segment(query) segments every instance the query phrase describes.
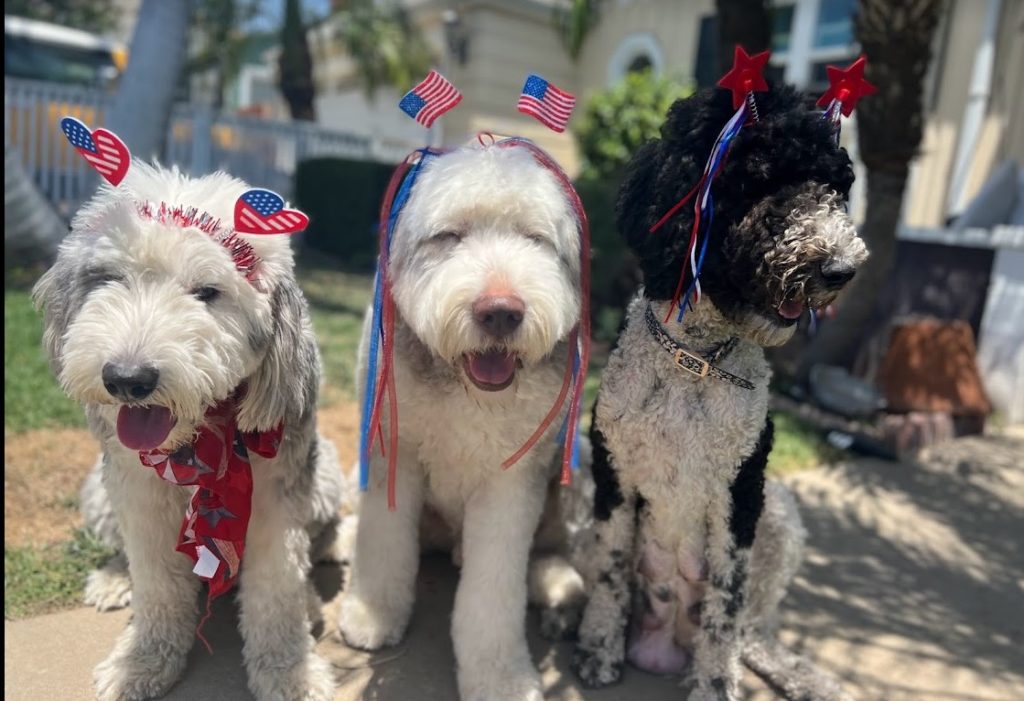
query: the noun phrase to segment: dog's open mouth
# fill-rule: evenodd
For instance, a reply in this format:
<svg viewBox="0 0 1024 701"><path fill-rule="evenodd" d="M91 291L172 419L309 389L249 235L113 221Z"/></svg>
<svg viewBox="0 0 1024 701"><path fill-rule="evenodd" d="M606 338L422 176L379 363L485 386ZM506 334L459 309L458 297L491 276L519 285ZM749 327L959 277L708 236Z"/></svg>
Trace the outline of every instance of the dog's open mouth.
<svg viewBox="0 0 1024 701"><path fill-rule="evenodd" d="M802 297L797 297L783 302L777 309L778 316L787 324L795 323L804 313L807 307L806 300Z"/></svg>
<svg viewBox="0 0 1024 701"><path fill-rule="evenodd" d="M465 372L473 384L478 388L485 391L501 391L510 385L514 379L518 363L516 354L503 351L493 350L488 352L466 354L463 361Z"/></svg>
<svg viewBox="0 0 1024 701"><path fill-rule="evenodd" d="M151 450L160 446L167 438L177 421L168 408L156 405L144 406L133 406L123 405L119 411L116 424L118 438L123 445L132 450Z"/></svg>

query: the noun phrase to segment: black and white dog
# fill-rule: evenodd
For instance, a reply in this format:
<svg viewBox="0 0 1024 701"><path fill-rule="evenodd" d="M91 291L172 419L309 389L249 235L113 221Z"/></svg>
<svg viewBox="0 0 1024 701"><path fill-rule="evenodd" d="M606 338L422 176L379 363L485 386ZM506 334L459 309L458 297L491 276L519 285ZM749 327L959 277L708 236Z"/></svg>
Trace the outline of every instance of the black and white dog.
<svg viewBox="0 0 1024 701"><path fill-rule="evenodd" d="M798 92L781 86L757 97L759 121L740 132L714 185L714 215L701 282L704 294L679 323L671 308L695 216L689 206L652 233L651 226L697 182L717 136L734 111L727 91L705 92L673 104L659 139L649 143L633 157L618 200L619 229L639 258L645 284L629 306L625 325L604 372L592 428L598 548L596 582L582 622L573 666L586 685L599 686L619 680L625 659L656 672L680 672L690 665L694 686L690 699L736 699L744 632L777 606L798 563L802 532L792 499L782 488L765 484L764 472L774 433L768 410L770 369L762 348L787 342L803 312L829 304L868 255L844 207L854 178L851 162L820 113L806 110ZM627 621L633 600L638 605L627 650Z"/></svg>

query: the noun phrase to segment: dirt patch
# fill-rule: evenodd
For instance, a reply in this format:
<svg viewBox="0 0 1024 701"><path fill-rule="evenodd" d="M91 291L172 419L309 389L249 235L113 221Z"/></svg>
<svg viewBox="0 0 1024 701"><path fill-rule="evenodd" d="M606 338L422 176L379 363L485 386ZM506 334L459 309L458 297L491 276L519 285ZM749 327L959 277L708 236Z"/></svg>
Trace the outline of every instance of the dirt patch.
<svg viewBox="0 0 1024 701"><path fill-rule="evenodd" d="M347 474L352 474L358 455L359 431L359 413L357 405L353 402L338 402L328 407L322 408L318 413L318 427L325 437L334 442L339 454L339 458L343 471Z"/></svg>
<svg viewBox="0 0 1024 701"><path fill-rule="evenodd" d="M88 431L80 429L46 429L5 436L4 487L5 546L41 546L67 541L72 530L82 524L78 510L78 491L89 469L94 465L99 453L99 445Z"/></svg>
<svg viewBox="0 0 1024 701"><path fill-rule="evenodd" d="M72 530L83 525L78 510L78 492L88 472L94 464L99 454L99 445L88 431L80 429L48 429L5 435L4 476L4 546L42 546L68 541ZM323 434L337 446L343 471L350 474L356 462L358 450L358 408L354 402L340 402L319 411L318 424Z"/></svg>

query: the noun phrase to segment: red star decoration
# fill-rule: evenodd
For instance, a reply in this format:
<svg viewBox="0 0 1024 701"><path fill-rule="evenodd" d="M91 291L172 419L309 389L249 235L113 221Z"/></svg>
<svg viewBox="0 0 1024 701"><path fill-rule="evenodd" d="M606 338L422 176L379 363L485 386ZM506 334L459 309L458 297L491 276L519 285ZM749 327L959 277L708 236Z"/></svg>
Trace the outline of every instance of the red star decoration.
<svg viewBox="0 0 1024 701"><path fill-rule="evenodd" d="M831 65L827 66L827 73L830 84L829 89L818 99L817 106L826 107L834 99L840 101L842 116L849 116L858 102L862 97L876 93L878 88L864 79L863 75L866 64L866 58L861 56L845 70Z"/></svg>
<svg viewBox="0 0 1024 701"><path fill-rule="evenodd" d="M717 84L718 86L732 91L733 99L733 108L738 109L743 103L748 93L769 90L768 85L763 75L764 69L770 57L770 51L765 51L750 57L742 47L737 45L734 52L734 62L732 68Z"/></svg>

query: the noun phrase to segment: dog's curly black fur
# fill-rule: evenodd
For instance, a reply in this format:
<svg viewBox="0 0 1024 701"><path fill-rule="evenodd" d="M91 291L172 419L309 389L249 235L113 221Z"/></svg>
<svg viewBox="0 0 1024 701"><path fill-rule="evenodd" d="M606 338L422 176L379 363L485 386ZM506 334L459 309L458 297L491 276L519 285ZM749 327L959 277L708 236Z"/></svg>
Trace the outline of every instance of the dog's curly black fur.
<svg viewBox="0 0 1024 701"><path fill-rule="evenodd" d="M698 246L708 245L700 272L701 296L690 299L691 311L680 318L671 313L692 273L687 257L695 216L692 202L650 231L699 181L719 133L735 112L729 92L708 90L673 104L658 140L646 144L632 159L618 196L618 229L639 259L645 286L629 305L625 325L605 367L591 431L594 448L596 579L582 622L572 666L587 686L602 686L620 679L626 659L655 673L689 670L693 684L690 701L735 701L739 692L739 660L755 629L772 615L798 563L803 531L795 507L784 509L778 486L766 490L764 474L774 429L767 414L770 371L762 348L789 340L801 315L831 303L867 255L846 210L854 175L851 161L836 139L834 125L790 87L776 86L755 96L758 118L739 130L711 187L712 207L700 229ZM686 373L649 330L647 317L665 318L662 330L693 352L748 380L750 388ZM796 684L776 658L766 654L759 657L758 672L820 700L845 698L840 688L821 674L809 673ZM630 600L647 602L635 611L631 636L626 631Z"/></svg>
<svg viewBox="0 0 1024 701"><path fill-rule="evenodd" d="M714 216L707 235L711 236L701 278L702 288L728 318L736 315L741 308L767 309L780 301L769 298L768 290L749 283L762 278L765 255L785 229L782 223L793 209L792 199L810 183L822 185L846 200L854 180L853 166L845 150L835 145L833 129L818 111L803 109L802 94L789 86L772 86L768 92L755 94L759 120L744 127L734 140L726 160L712 186ZM690 98L677 101L670 109L659 140L649 142L633 157L618 196L617 213L619 230L640 261L647 296L654 300L672 299L683 266L695 214L690 203L653 233L648 230L698 182L717 136L734 112L729 91L707 89ZM756 207L758 215L747 220Z"/></svg>

